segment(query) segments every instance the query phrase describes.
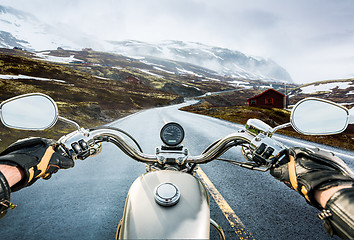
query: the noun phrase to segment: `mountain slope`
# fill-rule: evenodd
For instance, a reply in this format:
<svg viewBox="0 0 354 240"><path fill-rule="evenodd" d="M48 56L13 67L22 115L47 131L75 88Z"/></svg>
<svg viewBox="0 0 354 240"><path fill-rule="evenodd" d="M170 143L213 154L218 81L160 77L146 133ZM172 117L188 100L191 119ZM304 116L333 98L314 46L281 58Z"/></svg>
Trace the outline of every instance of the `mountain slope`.
<svg viewBox="0 0 354 240"><path fill-rule="evenodd" d="M341 80L333 80L321 81L302 85L292 90L289 94L289 98L291 102L293 104L302 99L306 97L315 97L319 98L326 99L348 106L354 106L354 79L343 79Z"/></svg>
<svg viewBox="0 0 354 240"><path fill-rule="evenodd" d="M113 118L117 117L116 113L121 110L126 111L164 105L179 97L179 96L164 92L145 85L133 85L123 81L115 81L93 75L88 72L80 71L71 68L67 65L61 65L33 59L29 58L31 54L24 56L17 54L15 50L0 49L0 101L20 94L32 92L41 92L49 94L55 99L59 101L74 104L85 104L94 103L100 106L100 109L110 111ZM107 121L113 120L109 118Z"/></svg>
<svg viewBox="0 0 354 240"><path fill-rule="evenodd" d="M150 56L162 59L171 59L176 61L185 62L200 66L204 68L209 69L219 74L240 79L272 81L283 81L292 83L292 80L288 72L273 61L258 57L254 57L248 56L238 51L222 48L204 45L205 44L177 41L164 41L155 44L131 40L129 41L111 41L113 51L118 52L125 55L132 56L144 57L143 61L156 64L156 60Z"/></svg>

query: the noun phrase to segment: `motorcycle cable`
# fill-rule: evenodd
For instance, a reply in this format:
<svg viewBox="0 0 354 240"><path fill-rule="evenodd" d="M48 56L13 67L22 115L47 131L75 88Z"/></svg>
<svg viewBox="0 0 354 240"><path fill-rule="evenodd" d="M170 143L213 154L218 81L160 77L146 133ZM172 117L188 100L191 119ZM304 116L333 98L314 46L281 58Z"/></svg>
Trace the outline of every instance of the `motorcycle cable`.
<svg viewBox="0 0 354 240"><path fill-rule="evenodd" d="M254 162L242 162L234 160L220 158L214 159L217 160L227 162L233 164L247 169L252 170L263 172L270 170L271 166L272 165L276 162L275 161L279 160L279 156L278 158L273 158L273 163L267 166L265 165L261 165ZM244 142L240 144L240 146L246 148L250 150L250 149L247 142ZM249 158L250 157L244 155L244 153L242 153L246 160L251 161L253 160ZM283 155L280 154L280 156L283 156ZM283 157L280 157L281 158Z"/></svg>
<svg viewBox="0 0 354 240"><path fill-rule="evenodd" d="M202 154L206 153L206 152L218 143L219 143L221 139L219 139L217 140L207 147L202 153ZM188 173L192 173L193 172L197 165L197 163L193 163L191 167L188 172Z"/></svg>
<svg viewBox="0 0 354 240"><path fill-rule="evenodd" d="M218 158L214 160L217 160L227 162L250 170L254 170L264 172L268 171L270 168L271 167L267 167L263 168L259 165L251 163L245 162L241 162L233 160Z"/></svg>
<svg viewBox="0 0 354 240"><path fill-rule="evenodd" d="M207 147L202 153L203 154L210 150L210 149L218 143L219 143L221 139L219 139L217 140Z"/></svg>
<svg viewBox="0 0 354 240"><path fill-rule="evenodd" d="M90 131L98 130L103 129L109 129L117 131L122 133L128 137L135 143L139 150L139 151L143 153L143 150L142 149L136 140L128 133L121 129L113 127L109 127L109 126L107 127L98 127L90 129Z"/></svg>
<svg viewBox="0 0 354 240"><path fill-rule="evenodd" d="M220 156L228 150L233 147L234 147L247 143L246 141L242 140L234 140L226 145L223 149L223 150L220 151L215 158L215 160L219 160L218 157ZM202 154L204 154L214 146L218 143L219 143L221 139L219 139L214 142L203 151ZM197 163L193 163L193 164L188 172L188 173L192 173L197 165ZM231 161L233 160L228 160Z"/></svg>

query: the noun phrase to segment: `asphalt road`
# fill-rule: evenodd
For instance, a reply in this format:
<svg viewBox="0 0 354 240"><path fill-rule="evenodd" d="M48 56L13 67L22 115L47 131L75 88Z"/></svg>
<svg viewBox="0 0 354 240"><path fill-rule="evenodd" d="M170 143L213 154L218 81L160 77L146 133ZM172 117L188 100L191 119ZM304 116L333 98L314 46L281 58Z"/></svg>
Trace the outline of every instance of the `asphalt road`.
<svg viewBox="0 0 354 240"><path fill-rule="evenodd" d="M8 213L5 218L1 219L0 239L114 239L117 225L122 215L126 196L130 186L137 177L145 171L144 165L128 158L118 149L114 145L104 144L102 153L95 157L89 158L84 161L77 161L73 169L60 171L47 181L41 179L32 186L12 194L12 201L19 205L16 209ZM224 162L213 161L213 162L200 166L231 207L255 239L332 239L324 232L321 221L316 217L318 210L306 204L300 196L273 178L270 174L247 170ZM165 122L178 122L184 127L186 135L184 143L192 155L198 155L211 143L217 139L238 130L241 126L224 121L176 110L181 106L171 106L143 111L112 123L113 126L118 127L130 133L140 144L144 152L153 154L155 147L161 145L159 134L161 128ZM227 239L235 239L235 233L224 216L217 204L211 199L211 217L223 227ZM353 168L353 153L333 149L346 155L340 156ZM237 148L229 151L223 156L233 159L242 159L240 152ZM292 139L285 138L287 145L293 145ZM212 232L212 240L217 236ZM284 139L282 135L275 137Z"/></svg>

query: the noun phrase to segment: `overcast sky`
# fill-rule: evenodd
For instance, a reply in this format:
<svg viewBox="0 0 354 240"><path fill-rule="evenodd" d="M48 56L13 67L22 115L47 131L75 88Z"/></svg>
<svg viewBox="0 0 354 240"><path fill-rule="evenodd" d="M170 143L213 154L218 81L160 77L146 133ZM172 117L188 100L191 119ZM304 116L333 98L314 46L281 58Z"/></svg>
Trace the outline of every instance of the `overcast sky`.
<svg viewBox="0 0 354 240"><path fill-rule="evenodd" d="M129 39L153 42L163 40L179 40L199 42L209 45L224 47L240 51L246 54L271 58L288 71L295 82L303 83L329 79L336 79L354 77L354 1L350 0L0 0L0 4L14 7L31 13L41 20L60 26L65 26L71 29L94 35L106 40L125 40Z"/></svg>

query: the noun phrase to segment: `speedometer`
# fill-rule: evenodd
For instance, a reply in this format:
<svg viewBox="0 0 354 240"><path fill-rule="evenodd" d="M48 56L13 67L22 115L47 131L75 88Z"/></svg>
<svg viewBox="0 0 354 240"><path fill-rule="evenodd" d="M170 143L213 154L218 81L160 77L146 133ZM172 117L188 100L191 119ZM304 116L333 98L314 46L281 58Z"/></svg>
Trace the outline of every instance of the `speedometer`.
<svg viewBox="0 0 354 240"><path fill-rule="evenodd" d="M184 131L181 125L177 124L178 123L170 122L172 123L167 123L161 130L160 135L162 142L168 146L176 146L180 144L183 141L184 137Z"/></svg>

